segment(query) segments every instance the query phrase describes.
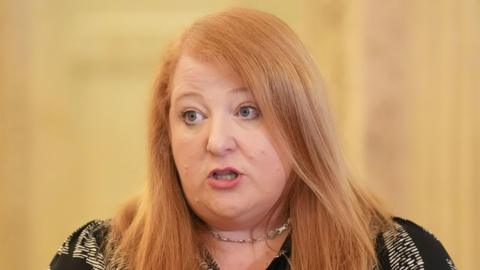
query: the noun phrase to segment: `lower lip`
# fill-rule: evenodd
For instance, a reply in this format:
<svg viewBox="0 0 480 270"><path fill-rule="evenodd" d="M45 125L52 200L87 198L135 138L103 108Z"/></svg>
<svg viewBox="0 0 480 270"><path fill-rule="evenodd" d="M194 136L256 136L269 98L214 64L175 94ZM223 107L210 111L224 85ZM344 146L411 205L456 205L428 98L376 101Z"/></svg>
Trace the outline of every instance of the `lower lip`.
<svg viewBox="0 0 480 270"><path fill-rule="evenodd" d="M241 180L243 179L243 175L238 175L235 179L231 180L217 180L212 177L209 177L208 179L208 183L212 188L217 189L231 189L238 185Z"/></svg>

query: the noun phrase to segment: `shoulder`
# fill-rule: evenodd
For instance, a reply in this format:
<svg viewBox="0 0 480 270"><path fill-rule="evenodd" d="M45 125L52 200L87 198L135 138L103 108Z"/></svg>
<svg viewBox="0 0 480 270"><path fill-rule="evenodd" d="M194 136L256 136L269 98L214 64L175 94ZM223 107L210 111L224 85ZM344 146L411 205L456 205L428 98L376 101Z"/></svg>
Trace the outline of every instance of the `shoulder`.
<svg viewBox="0 0 480 270"><path fill-rule="evenodd" d="M93 220L80 227L71 234L60 247L51 262L50 267L51 270L76 269L83 270L100 270L105 269L104 256L102 250L109 228L109 220Z"/></svg>
<svg viewBox="0 0 480 270"><path fill-rule="evenodd" d="M409 220L398 217L393 218L395 228L378 235L376 245L378 258L382 269L430 269L449 270L456 269L453 262L445 249L439 240L431 233L422 227Z"/></svg>

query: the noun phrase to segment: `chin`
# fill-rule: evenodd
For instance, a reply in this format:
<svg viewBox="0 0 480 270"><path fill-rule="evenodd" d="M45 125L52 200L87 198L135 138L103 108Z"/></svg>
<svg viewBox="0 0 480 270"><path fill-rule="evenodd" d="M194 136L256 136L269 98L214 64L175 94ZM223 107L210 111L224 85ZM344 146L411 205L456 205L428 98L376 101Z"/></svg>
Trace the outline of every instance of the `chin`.
<svg viewBox="0 0 480 270"><path fill-rule="evenodd" d="M248 212L248 208L244 206L233 204L224 204L220 205L214 205L214 207L210 210L215 214L220 217L229 218L234 218L238 217L247 212Z"/></svg>
<svg viewBox="0 0 480 270"><path fill-rule="evenodd" d="M221 204L217 203L205 209L198 209L201 211L195 211L202 219L208 223L212 223L225 224L225 225L235 223L242 223L242 220L247 219L251 210L248 206L244 205L243 206L236 204ZM207 222L211 220L213 222Z"/></svg>

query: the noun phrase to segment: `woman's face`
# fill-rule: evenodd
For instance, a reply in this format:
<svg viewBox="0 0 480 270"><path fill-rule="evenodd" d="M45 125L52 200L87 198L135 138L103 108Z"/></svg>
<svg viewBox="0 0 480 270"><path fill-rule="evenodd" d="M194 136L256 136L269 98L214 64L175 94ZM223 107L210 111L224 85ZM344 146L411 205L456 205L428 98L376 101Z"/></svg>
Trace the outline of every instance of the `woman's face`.
<svg viewBox="0 0 480 270"><path fill-rule="evenodd" d="M265 127L263 118L250 92L244 88L236 76L226 72L227 68L221 68L205 62L201 62L184 54L179 60L173 79L169 117L173 155L180 176L181 184L187 200L192 209L208 224L219 229L247 228L260 222L279 199L286 184L291 165L285 163L274 146L269 133Z"/></svg>

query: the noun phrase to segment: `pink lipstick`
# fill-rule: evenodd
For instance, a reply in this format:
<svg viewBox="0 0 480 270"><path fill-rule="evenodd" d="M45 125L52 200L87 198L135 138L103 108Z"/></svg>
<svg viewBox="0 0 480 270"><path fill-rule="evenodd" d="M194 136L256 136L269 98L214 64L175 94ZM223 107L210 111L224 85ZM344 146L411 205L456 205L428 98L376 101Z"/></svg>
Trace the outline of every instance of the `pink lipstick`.
<svg viewBox="0 0 480 270"><path fill-rule="evenodd" d="M239 171L232 167L227 167L223 168L217 168L211 171L208 177L208 183L212 188L217 189L229 189L233 188L239 184L243 178L243 175Z"/></svg>

